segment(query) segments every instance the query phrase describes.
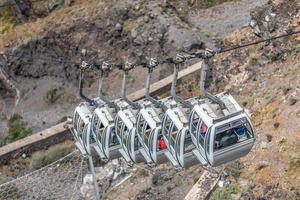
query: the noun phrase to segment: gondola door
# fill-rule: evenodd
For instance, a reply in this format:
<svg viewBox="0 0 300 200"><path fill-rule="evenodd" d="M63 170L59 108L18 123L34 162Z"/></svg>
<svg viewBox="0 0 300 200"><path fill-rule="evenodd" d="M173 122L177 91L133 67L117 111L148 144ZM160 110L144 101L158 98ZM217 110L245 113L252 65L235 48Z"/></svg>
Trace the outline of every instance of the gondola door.
<svg viewBox="0 0 300 200"><path fill-rule="evenodd" d="M151 131L149 141L149 150L151 157L153 161L157 162L157 152L161 150L159 148L158 150L157 144L158 140L158 136L161 131L161 130L160 126L159 128L155 128L152 130Z"/></svg>
<svg viewBox="0 0 300 200"><path fill-rule="evenodd" d="M208 149L210 145L205 143L206 137L209 143L210 141L208 134L209 132L209 128L208 124L210 123L205 123L203 119L206 118L199 113L199 108L198 110L196 106L191 113L190 118L189 130L190 130L191 137L193 144L198 148L194 150L193 151L194 154L203 165L206 165L209 161L208 162L209 156L209 151L205 149Z"/></svg>

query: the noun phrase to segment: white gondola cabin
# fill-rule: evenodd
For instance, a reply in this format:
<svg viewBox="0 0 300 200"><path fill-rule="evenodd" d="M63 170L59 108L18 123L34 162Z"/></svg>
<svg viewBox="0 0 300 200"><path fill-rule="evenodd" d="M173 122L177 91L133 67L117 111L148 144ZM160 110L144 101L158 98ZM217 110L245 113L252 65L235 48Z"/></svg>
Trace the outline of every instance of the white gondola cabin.
<svg viewBox="0 0 300 200"><path fill-rule="evenodd" d="M110 159L114 159L120 157L119 150L121 147L116 135L115 130L114 118L116 114L115 109L110 107L106 104L105 104L101 106L97 108L96 108L93 114L91 124L91 128L92 134L95 140L96 144L94 147L96 151L101 158L102 160L106 161Z"/></svg>
<svg viewBox="0 0 300 200"><path fill-rule="evenodd" d="M188 100L184 100L176 95L176 87L178 75L179 65L184 62L185 58L181 55L178 54L174 61L175 66L174 67L172 84L171 89L171 96L169 100L164 103L167 108L163 120L163 126L162 131L163 137L167 144L168 149L172 156L174 157L181 167L187 167L196 164L197 160L193 152L196 148L192 141L188 125L188 117L192 106L193 98Z"/></svg>
<svg viewBox="0 0 300 200"><path fill-rule="evenodd" d="M150 87L152 78L152 74L153 70L158 64L157 59L150 59L149 65L147 65L148 71L147 81L146 85L145 100L141 104L141 108L138 114L136 125L137 127L137 132L139 140L143 148L141 151L142 154L145 154L144 157L152 160L153 165L162 163L168 160L175 166L179 165L176 160L168 150L167 146L164 139L162 135L162 120L164 115L164 111L168 108L164 105L168 99L168 98L159 101L150 96Z"/></svg>
<svg viewBox="0 0 300 200"><path fill-rule="evenodd" d="M193 154L193 150L196 148L192 141L188 126L188 120L186 116L187 115L184 111L185 109L179 104L173 100L170 105L164 116L163 123L163 129L162 133L167 145L169 151L179 164L182 167L187 167L192 165L197 162L195 155Z"/></svg>
<svg viewBox="0 0 300 200"><path fill-rule="evenodd" d="M142 109L140 111L138 115L136 126L137 126L137 132L140 142L143 147L142 153L146 153L148 157L152 160L153 163L158 164L165 162L169 160L174 166L178 166L177 160L172 156L168 150L165 140L162 134L162 119L164 114L163 109L155 107L151 102L146 100L142 105Z"/></svg>
<svg viewBox="0 0 300 200"><path fill-rule="evenodd" d="M115 118L115 132L121 146L120 152L125 159L129 164L132 164L138 162L138 155L140 154L139 147L140 149L140 144L137 137L135 124L136 122L136 118L135 116L137 112L137 110L132 109L132 107L126 102L122 100L118 103L118 104L120 108Z"/></svg>
<svg viewBox="0 0 300 200"><path fill-rule="evenodd" d="M90 121L92 117L92 114L95 108L95 107L90 105L86 102L82 102L77 106L73 115L73 127L71 130L76 142L76 145L81 151L89 154L90 152L90 134L91 126Z"/></svg>
<svg viewBox="0 0 300 200"><path fill-rule="evenodd" d="M121 147L116 135L115 130L114 118L115 118L118 107L115 103L111 101L104 95L103 90L104 79L108 76L108 72L112 70L112 66L104 61L99 69L101 74L99 81L99 85L98 96L104 103L98 105L93 114L91 124L91 129L92 135L95 140L94 148L102 160L107 161L111 159L119 158L121 155L119 151Z"/></svg>
<svg viewBox="0 0 300 200"><path fill-rule="evenodd" d="M134 66L127 62L123 67L122 71L124 71L122 84L121 97L116 103L119 109L115 118L115 132L120 144L122 148L119 150L122 155L129 164L132 164L141 161L141 145L138 139L136 128L136 117L138 112L140 108L140 104L136 102L133 102L128 99L126 95L126 84L129 70L131 70ZM152 160L146 158L147 162Z"/></svg>
<svg viewBox="0 0 300 200"><path fill-rule="evenodd" d="M218 104L214 103L208 99L200 100L198 104L194 106L190 116L190 130L193 142L197 147L198 151L194 151L196 156L202 164L207 164L211 166L217 166L237 159L247 155L254 145L255 138L252 124L248 116L229 93L223 93L216 95L225 105L226 109L221 110Z"/></svg>

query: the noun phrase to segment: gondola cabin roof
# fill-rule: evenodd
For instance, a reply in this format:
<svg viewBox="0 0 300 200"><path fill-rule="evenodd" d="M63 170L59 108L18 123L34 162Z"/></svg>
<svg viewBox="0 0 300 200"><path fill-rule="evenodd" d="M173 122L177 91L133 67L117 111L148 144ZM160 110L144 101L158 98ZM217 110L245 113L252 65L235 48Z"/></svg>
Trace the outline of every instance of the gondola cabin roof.
<svg viewBox="0 0 300 200"><path fill-rule="evenodd" d="M154 112L153 108L149 107L147 108L145 108L141 109L140 113L142 116L147 122L151 129L152 129L156 128L160 123L161 125L161 121L160 119L157 115L155 111Z"/></svg>
<svg viewBox="0 0 300 200"><path fill-rule="evenodd" d="M109 111L107 107L101 107L96 109L95 110L95 114L97 114L97 115L101 121L104 127L108 126L108 125L114 121L114 120Z"/></svg>
<svg viewBox="0 0 300 200"><path fill-rule="evenodd" d="M180 130L184 128L184 126L188 124L188 120L180 107L179 107L175 105L179 105L174 101L171 105L169 109L166 112L166 113L173 122L177 129Z"/></svg>
<svg viewBox="0 0 300 200"><path fill-rule="evenodd" d="M215 95L225 104L226 109L222 110L221 109L219 105L213 102L207 98L202 100L196 105L195 105L194 109L207 126L210 126L216 123L238 115L244 113L244 111L239 105L235 99L229 94L229 93L226 92Z"/></svg>
<svg viewBox="0 0 300 200"><path fill-rule="evenodd" d="M134 125L136 120L134 116L130 110L120 110L119 112L118 110L118 115L127 128L130 129L134 128Z"/></svg>
<svg viewBox="0 0 300 200"><path fill-rule="evenodd" d="M85 124L89 123L90 118L92 117L93 109L93 108L86 103L85 102L80 104L79 103L79 107L78 105L75 110L77 114L78 114Z"/></svg>

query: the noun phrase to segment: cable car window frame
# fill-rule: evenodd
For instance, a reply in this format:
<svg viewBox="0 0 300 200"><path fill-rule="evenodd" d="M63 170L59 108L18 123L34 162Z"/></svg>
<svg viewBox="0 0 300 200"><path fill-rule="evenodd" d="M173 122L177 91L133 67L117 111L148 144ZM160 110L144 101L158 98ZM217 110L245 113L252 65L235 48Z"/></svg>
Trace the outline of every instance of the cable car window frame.
<svg viewBox="0 0 300 200"><path fill-rule="evenodd" d="M134 151L138 151L141 147L141 145L138 138L137 139L137 135L135 135L134 142ZM131 134L129 135L130 137L127 138L130 139L131 139L131 135L132 134L134 134L132 129L129 134ZM131 148L130 147L129 150L131 153ZM134 152L132 152L132 153L136 153Z"/></svg>
<svg viewBox="0 0 300 200"><path fill-rule="evenodd" d="M171 127L170 125L169 132L170 144L175 151L176 148L176 142L179 131L178 129L172 121L171 123ZM177 133L175 134L174 132L175 132ZM173 130L177 130L175 131Z"/></svg>
<svg viewBox="0 0 300 200"><path fill-rule="evenodd" d="M169 130L172 122L170 118L168 117L170 116L166 116L164 120L165 120L164 123L163 129L165 130L163 130L166 134L164 135L168 135L169 134Z"/></svg>
<svg viewBox="0 0 300 200"><path fill-rule="evenodd" d="M105 128L103 124L100 120L99 116L96 114L94 114L92 118L91 127L92 131L95 135L98 140L99 140L102 144L104 135ZM97 123L94 123L95 122Z"/></svg>
<svg viewBox="0 0 300 200"><path fill-rule="evenodd" d="M202 120L199 115L198 115L196 111L193 111L191 118L194 118L192 119L191 120L191 126L190 124L191 128L190 132L196 139L197 137L197 127L200 119L202 122ZM195 127L195 123L196 121L196 125ZM195 117L196 115L196 119Z"/></svg>
<svg viewBox="0 0 300 200"><path fill-rule="evenodd" d="M99 119L98 115L96 114L94 114L92 118L92 132L93 130L94 134L97 134L99 129L98 126L100 120Z"/></svg>
<svg viewBox="0 0 300 200"><path fill-rule="evenodd" d="M128 145L128 138L129 130L125 124L125 122L124 124L121 120L122 127L121 132L122 137L121 140L122 138L122 143L125 144L125 147L127 143Z"/></svg>
<svg viewBox="0 0 300 200"><path fill-rule="evenodd" d="M149 146L149 142L151 133L152 130L146 121L145 121L143 125L143 134L144 132L143 137L143 141L146 145L148 149ZM149 135L146 134L148 130L151 130L150 131ZM146 129L148 128L149 126L149 129Z"/></svg>
<svg viewBox="0 0 300 200"><path fill-rule="evenodd" d="M116 133L119 137L122 136L121 134L122 130L121 132L122 125L122 122L118 116L117 118L115 127L116 129Z"/></svg>
<svg viewBox="0 0 300 200"><path fill-rule="evenodd" d="M208 132L209 128L201 118L200 119L197 125L199 128L198 130L197 128L197 140L202 148L204 149L205 137ZM207 127L206 131L203 135L203 133L201 133L201 128L203 124Z"/></svg>
<svg viewBox="0 0 300 200"><path fill-rule="evenodd" d="M77 133L79 130L78 128L79 124L79 120L78 122L79 115L77 111L74 115L74 121L76 122L75 125L75 129Z"/></svg>
<svg viewBox="0 0 300 200"><path fill-rule="evenodd" d="M191 134L189 130L187 130L185 134L184 143L184 152L182 153L186 154L192 152L194 148L187 150L187 146L190 146L191 144L194 145L193 140L192 142ZM190 143L188 144L187 145L187 141L188 139Z"/></svg>
<svg viewBox="0 0 300 200"><path fill-rule="evenodd" d="M143 139L144 139L143 136L144 135L140 133L143 133L143 128L145 120L141 114L139 114L138 118L138 122L136 126L137 126L137 132L142 138Z"/></svg>
<svg viewBox="0 0 300 200"><path fill-rule="evenodd" d="M82 120L79 116L78 127L79 125L78 130L79 130L78 133L81 138L82 138L83 135L85 131L85 128L87 124L85 124L84 120Z"/></svg>
<svg viewBox="0 0 300 200"><path fill-rule="evenodd" d="M232 122L228 123L225 124L218 127L215 127L215 133L213 139L213 152L218 152L225 151L236 146L237 146L242 143L252 139L254 138L254 132L250 122L247 118L247 117L244 116ZM215 145L216 137L219 134L223 133L228 130L232 130L240 126L244 126L248 131L248 133L250 137L247 137L245 140L241 141L237 141L237 142L227 146L220 148L216 149ZM224 129L224 127L229 127L228 129ZM232 134L234 134L238 137L239 136L235 133ZM232 124L237 124L234 126L232 126ZM248 124L248 128L247 126ZM220 128L221 126L221 130ZM240 123L237 123L238 122Z"/></svg>

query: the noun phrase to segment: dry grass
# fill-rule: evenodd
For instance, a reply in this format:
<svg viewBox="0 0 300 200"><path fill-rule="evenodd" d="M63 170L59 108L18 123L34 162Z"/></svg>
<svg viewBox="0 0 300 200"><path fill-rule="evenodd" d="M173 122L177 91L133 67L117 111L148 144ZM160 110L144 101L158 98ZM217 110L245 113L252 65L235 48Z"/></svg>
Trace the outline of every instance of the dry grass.
<svg viewBox="0 0 300 200"><path fill-rule="evenodd" d="M64 143L58 144L50 147L48 150L38 151L33 154L32 157L30 166L32 170L40 169L41 168L49 164L54 162L59 159L67 155L73 151L74 149L74 144L71 142L66 142Z"/></svg>
<svg viewBox="0 0 300 200"><path fill-rule="evenodd" d="M11 31L14 27L16 25L16 21L13 15L13 12L11 8L10 7L6 8L7 9L1 11L0 18L0 34L6 34L6 33Z"/></svg>
<svg viewBox="0 0 300 200"><path fill-rule="evenodd" d="M73 20L80 19L89 19L93 20L94 19L99 18L99 13L103 13L104 9L109 3L104 0L98 1L100 0L89 0L85 1L81 0L76 0L72 6L68 7L64 6L53 11L46 17L37 19L36 21L33 21L22 24L17 25L7 31L5 35L0 35L0 51L4 51L7 47L21 44L29 40L39 38L51 27L59 25L61 27L67 26L71 24ZM1 24L1 18L0 20L0 26Z"/></svg>
<svg viewBox="0 0 300 200"><path fill-rule="evenodd" d="M124 22L123 29L126 33L127 32L132 32L130 31L134 28L135 24L135 21L133 20L127 20Z"/></svg>

